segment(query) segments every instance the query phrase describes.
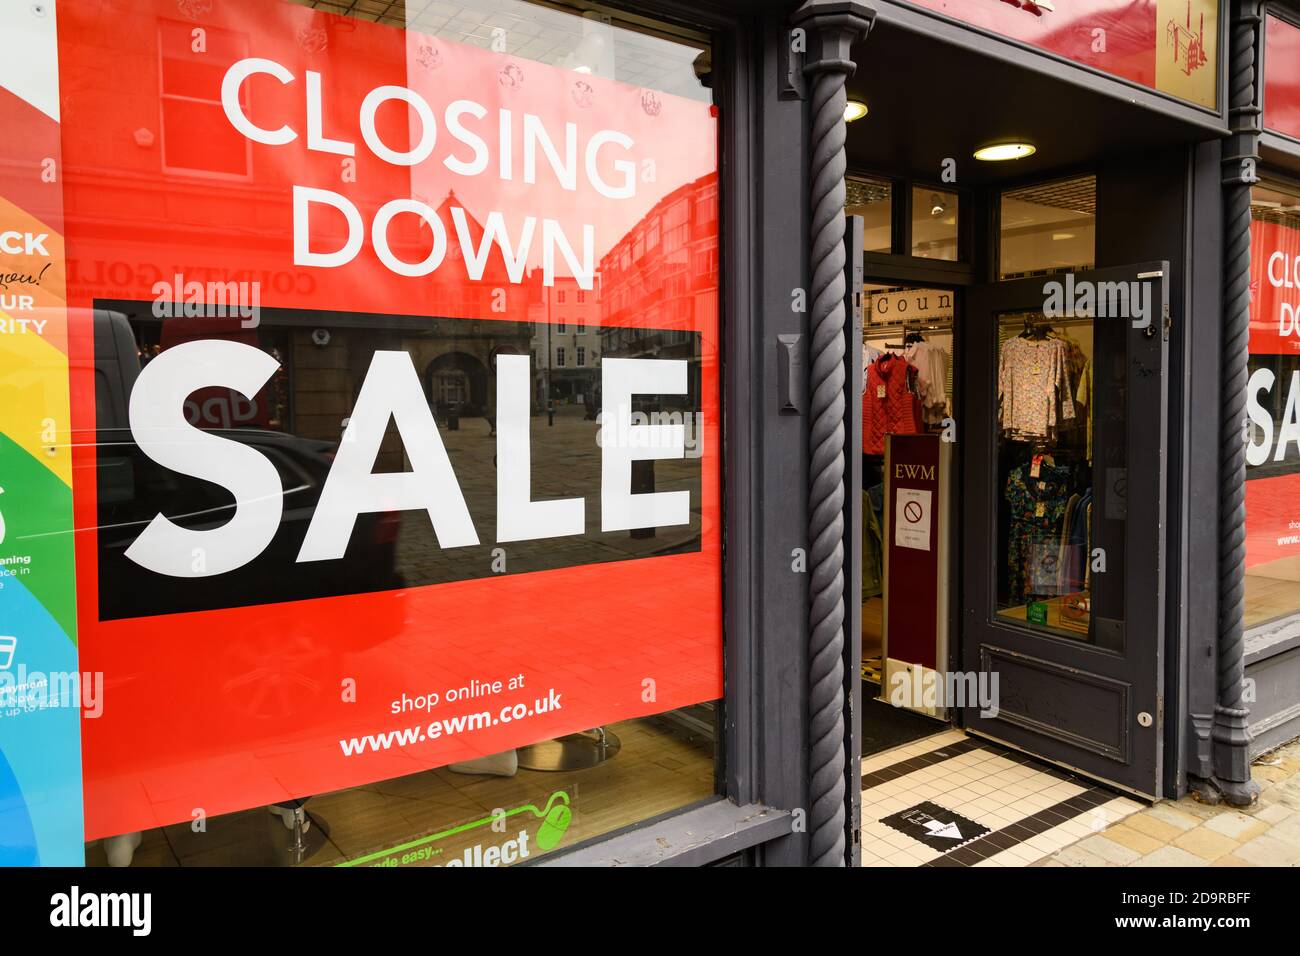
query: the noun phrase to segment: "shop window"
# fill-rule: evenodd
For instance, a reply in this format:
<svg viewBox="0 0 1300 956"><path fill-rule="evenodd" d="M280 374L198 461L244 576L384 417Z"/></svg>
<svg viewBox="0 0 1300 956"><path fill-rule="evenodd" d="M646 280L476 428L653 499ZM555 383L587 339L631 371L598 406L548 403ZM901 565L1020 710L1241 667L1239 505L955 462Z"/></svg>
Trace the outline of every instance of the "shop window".
<svg viewBox="0 0 1300 956"><path fill-rule="evenodd" d="M953 348L954 292L950 290L877 284L864 284L862 300L862 318L865 370L879 356L890 351L901 353L916 365L925 364L923 384L917 388L925 394L921 399L923 420L929 423L940 423L953 412Z"/></svg>
<svg viewBox="0 0 1300 956"><path fill-rule="evenodd" d="M1019 188L1001 194L999 233L999 276L1003 279L1093 268L1095 261L1096 223L1096 177L1091 175Z"/></svg>
<svg viewBox="0 0 1300 956"><path fill-rule="evenodd" d="M451 372L442 374L437 377L437 385L435 399L445 405L452 406L459 406L465 404L468 398L467 377L463 372Z"/></svg>
<svg viewBox="0 0 1300 956"><path fill-rule="evenodd" d="M930 187L914 186L912 190L911 254L918 257L949 261L957 261L959 257L958 197L956 193Z"/></svg>
<svg viewBox="0 0 1300 956"><path fill-rule="evenodd" d="M247 39L244 35L212 27L205 28L202 51L196 51L192 24L163 20L158 28L160 84L159 92L162 164L165 170L184 173L244 177L250 173L250 146L227 120L220 99L222 64L247 56ZM246 87L240 90L240 106L249 109L249 95Z"/></svg>
<svg viewBox="0 0 1300 956"><path fill-rule="evenodd" d="M1300 480L1300 190L1267 183L1252 189L1251 311L1247 405L1249 443L1247 447L1245 625L1251 627L1300 612Z"/></svg>
<svg viewBox="0 0 1300 956"><path fill-rule="evenodd" d="M68 156L93 157L94 167L68 170L68 274L78 274L70 337L95 345L73 394L73 429L114 435L95 469L69 472L79 500L98 502L93 562L76 570L77 641L131 679L82 739L87 861L146 864L469 865L527 862L717 797L721 755L723 470L720 465L717 116L694 64L709 53L708 37L583 3L461 0L455 4L347 0L221 0L218 12L239 34L204 23L207 54L189 53L195 26L116 3L112 31L91 15L60 17L60 66L71 71L61 135ZM192 426L284 491L284 509L265 546L236 567L166 575L127 556L129 548L160 513L191 532L220 532L236 499L223 485L159 466L131 437L126 402L94 377L144 384L203 348L271 369L253 399L229 388L199 389L181 399ZM358 112L367 92L396 84L426 98L438 120L433 155L411 168L385 161L363 137ZM663 495L652 516L606 531L601 496L622 490L603 472L615 397L631 421L681 425L682 451L624 462L629 495ZM631 162L656 161L657 178L637 178L633 201L602 198L579 160L576 191L561 185L565 125L577 117L581 136L606 128L626 134ZM328 267L295 260L295 249L338 250L350 219L318 203L295 234L294 186L326 191L355 206L370 242L376 208L395 199L428 207L389 222L390 253L408 272L370 254ZM184 280L262 282L257 323L226 315L159 317L153 283L184 270ZM444 159L473 155L456 147L443 113L456 98L485 105L484 131L513 121L515 169L502 178L493 136L483 135L493 160L477 175L452 171ZM544 255L540 224L522 277L491 247L473 274L457 222L477 239L496 215L516 244L529 209L561 226L576 258ZM250 140L227 120L219 95L225 71L250 55L284 64L294 81L254 76L240 85L237 102L261 130L290 124L297 138L278 146ZM377 507L347 517L330 503L330 479L359 455ZM324 136L354 145L357 180L337 154L308 149L307 69L321 75ZM546 537L521 524L508 536L498 491L563 521ZM413 110L387 102L376 113L376 131L393 152L407 148ZM538 150L536 183L524 181L524 116L537 118L559 151ZM407 509L403 475L437 473L438 495ZM425 214L443 218L446 257L417 278L408 273L433 257ZM160 157L165 171L206 176L200 191L131 167ZM590 280L578 289L584 224L598 223ZM604 184L617 183L621 145L607 142L596 154ZM616 358L644 375L627 402ZM157 154L129 134L159 122ZM192 830L194 807L214 809L202 834ZM556 344L571 322L590 339ZM650 578L671 600L646 602ZM529 465L519 467L519 435L528 435ZM574 290L583 313L562 308ZM102 142L108 124L126 141Z"/></svg>
<svg viewBox="0 0 1300 956"><path fill-rule="evenodd" d="M861 176L847 176L846 181L846 214L860 216L864 219L864 252L892 253L893 247L892 184L887 180Z"/></svg>
<svg viewBox="0 0 1300 956"><path fill-rule="evenodd" d="M1049 318L1040 313L1005 313L998 320L999 347L997 445L998 539L991 542L990 559L996 569L997 616L1037 630L1115 650L1122 650L1123 631L1127 437L1123 400L1126 372L1124 326L1086 318ZM1107 556L1106 574L1096 573L1098 553ZM1106 362L1093 362L1097 354L1111 357Z"/></svg>

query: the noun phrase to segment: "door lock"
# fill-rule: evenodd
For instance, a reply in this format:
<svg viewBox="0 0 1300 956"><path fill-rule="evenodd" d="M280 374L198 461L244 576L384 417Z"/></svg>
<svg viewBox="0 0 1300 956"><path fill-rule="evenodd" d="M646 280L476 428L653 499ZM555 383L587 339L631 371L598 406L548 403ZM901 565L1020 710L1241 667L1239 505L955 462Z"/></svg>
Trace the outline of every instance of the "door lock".
<svg viewBox="0 0 1300 956"><path fill-rule="evenodd" d="M1138 714L1137 718L1139 725L1145 728L1153 726L1153 716L1148 712L1143 711Z"/></svg>

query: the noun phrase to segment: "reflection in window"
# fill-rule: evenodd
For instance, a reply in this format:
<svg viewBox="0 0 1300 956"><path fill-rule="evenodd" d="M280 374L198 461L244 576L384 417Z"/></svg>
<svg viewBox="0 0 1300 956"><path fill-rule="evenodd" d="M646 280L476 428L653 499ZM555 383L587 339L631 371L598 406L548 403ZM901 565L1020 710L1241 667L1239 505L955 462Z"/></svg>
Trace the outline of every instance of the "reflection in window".
<svg viewBox="0 0 1300 956"><path fill-rule="evenodd" d="M848 176L846 180L846 214L860 216L864 219L864 252L892 253L892 185L887 180L858 176Z"/></svg>
<svg viewBox="0 0 1300 956"><path fill-rule="evenodd" d="M1123 647L1127 443L1125 324L1084 318L1046 318L1040 313L1006 313L998 321L997 446L998 536L989 546L996 571L997 615L1033 628L1115 650ZM1106 556L1105 574L1094 574L1096 548ZM1103 363L1093 361L1098 354L1111 357Z"/></svg>
<svg viewBox="0 0 1300 956"><path fill-rule="evenodd" d="M194 50L191 35L193 24L164 20L159 23L159 46L162 162L165 169L180 173L241 177L249 175L249 145L227 120L220 99L221 63L247 56L247 38L240 34L216 28L205 28L205 47L200 53ZM247 110L249 94L244 86L240 91L240 106Z"/></svg>
<svg viewBox="0 0 1300 956"><path fill-rule="evenodd" d="M227 800L207 824L215 839L194 834L185 808L142 835L137 864L284 862L291 827L306 822L304 865L443 865L494 852L500 862L520 862L523 828L532 853L571 845L698 802L716 793L718 709L697 674L664 674L653 698L607 685L609 646L637 644L637 615L601 634L583 613L612 595L575 595L556 571L656 556L655 579L705 620L721 597L718 577L679 569L709 567L720 549L720 488L702 459L717 410L719 195L706 89L693 65L708 54L706 38L627 24L618 14L507 0L460 0L455 4L381 0L221 0L220 15L248 27L251 50L288 50L323 75L325 102L356 105L353 93L446 67L447 51L483 50L485 101L527 105L528 82L560 69L569 96L557 116L614 109L587 96L609 92L615 79L633 93L626 113L671 137L687 106L695 121L679 166L639 185L635 203L601 204L595 286L584 291L565 273L543 287L537 252L519 281L507 279L500 255L490 255L482 282L466 281L462 259L449 255L441 271L418 283L384 274L352 299L311 271L282 269L281 250L293 250L285 209L267 200L279 183L316 182L295 144L276 153L278 164L245 161L272 154L231 133L202 60L188 55L192 25L123 31L131 65L75 90L67 119L142 103L162 90L162 155L166 171L256 177L258 190L218 180L200 202L160 202L159 177L124 172L118 152L105 151L81 177L110 181L117 197L96 252L139 265L138 275L169 274L176 261L207 275L263 275L286 307L264 309L257 329L155 319L147 280L111 293L92 287L101 312L123 316L117 341L135 340L143 362L196 338L226 339L263 350L281 366L255 397L214 389L190 397L194 420L272 461L286 491L282 523L267 549L238 573L161 588L123 555L139 528L160 510L195 528L226 520L233 501L214 486L159 467L133 444L106 388L96 412L106 466L88 480L99 489L99 618L128 638L150 626L146 618L241 606L257 626L224 635L210 666L230 679L211 703L217 716L256 729L266 767L339 750L335 738L407 729L499 704L479 701L323 729L298 719L307 698L326 692L337 661L409 675L412 696L454 662L457 675L481 666L487 679L546 656L553 634L517 622L542 620L538 599L571 610L552 624L574 638L562 661L564 710L587 717L593 688L619 701L603 726L551 720L493 749L468 736L462 764L437 765L417 748L371 758L365 785L334 790L285 779L265 802ZM425 511L368 512L357 517L343 560L299 563L295 560L372 361L380 352L407 356L479 534L480 545L442 549ZM606 357L675 359L686 365L683 393L637 396L635 411L684 429L685 456L637 462L631 481L636 493L685 493L690 519L681 525L605 533L601 529L601 364ZM492 574L497 508L497 401L501 355L531 355L528 414L534 501L581 500L588 534L510 543L506 573L525 581L479 622L463 600L465 582ZM142 821L156 810L140 794L148 774L178 780L205 755L156 717L157 692L139 682L123 709L143 708L144 749L162 764L120 763L122 817ZM438 163L365 182L366 196L421 192L454 238L448 208L459 203L478 237L488 213L513 201L488 175L465 187ZM391 422L375 454L374 472L395 475L413 470L407 447ZM394 246L415 262L428 242L413 216L393 223ZM238 39L207 25L208 58L221 63L249 55ZM323 637L302 609L321 598L339 613L339 632ZM665 638L714 655L721 624ZM99 866L136 834L97 834L87 859ZM538 214L596 221L568 192ZM564 304L589 344L556 343L564 327L555 306ZM133 349L114 357L97 324L96 361L136 363ZM498 806L513 814L507 836L482 825ZM498 77L494 45L524 64ZM251 82L240 93L255 114L264 94ZM547 686L531 687L509 700L547 701ZM126 157L157 166L159 153L131 147ZM168 244L150 261L147 239L164 233ZM491 669L476 657L483 646L496 653ZM178 207L193 228L175 229ZM347 193L355 183L325 182Z"/></svg>
<svg viewBox="0 0 1300 956"><path fill-rule="evenodd" d="M912 189L912 205L911 252L913 256L954 262L959 258L958 237L958 197L956 193L932 188L919 186Z"/></svg>
<svg viewBox="0 0 1300 956"><path fill-rule="evenodd" d="M1300 517L1295 506L1300 490L1300 370L1300 193L1270 183L1252 188L1251 312L1247 409L1250 420L1247 448L1245 626L1256 626L1300 611Z"/></svg>
<svg viewBox="0 0 1300 956"><path fill-rule="evenodd" d="M1088 176L1045 183L1004 192L1000 202L999 274L1002 279L1090 268L1095 264L1096 218L1096 177Z"/></svg>

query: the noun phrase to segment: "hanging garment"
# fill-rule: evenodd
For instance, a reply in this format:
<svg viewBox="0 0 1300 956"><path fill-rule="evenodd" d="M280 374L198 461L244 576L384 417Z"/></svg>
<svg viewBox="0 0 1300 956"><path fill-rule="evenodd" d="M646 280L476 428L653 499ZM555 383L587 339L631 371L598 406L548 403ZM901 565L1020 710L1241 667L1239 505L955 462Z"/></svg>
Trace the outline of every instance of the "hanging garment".
<svg viewBox="0 0 1300 956"><path fill-rule="evenodd" d="M1092 488L1084 492L1071 517L1069 536L1076 557L1070 568L1074 590L1088 590L1090 586L1091 562L1092 509L1093 499Z"/></svg>
<svg viewBox="0 0 1300 956"><path fill-rule="evenodd" d="M947 385L949 358L947 350L933 342L922 340L911 345L904 351L904 356L917 370L918 392L921 400L923 420L928 424L939 424L946 417L948 400Z"/></svg>
<svg viewBox="0 0 1300 956"><path fill-rule="evenodd" d="M1013 469L1008 477L1004 496L1009 516L1009 530L1007 547L1008 599L1011 605L1024 604L1029 597L1053 592L1056 586L1047 587L1044 582L1055 582L1058 576L1057 557L1059 553L1060 531L1070 492L1072 474L1070 468L1039 461L1037 478L1033 474L1033 464L1027 463ZM1050 555L1050 567L1045 565Z"/></svg>
<svg viewBox="0 0 1300 956"><path fill-rule="evenodd" d="M1086 432L1086 459L1091 462L1093 455L1093 418L1091 412L1092 401L1093 369L1091 361L1085 360L1078 378L1078 383L1075 393L1075 402L1078 415L1082 417Z"/></svg>
<svg viewBox="0 0 1300 956"><path fill-rule="evenodd" d="M1003 342L999 368L999 423L1006 437L1026 441L1055 440L1057 430L1065 425L1073 425L1075 417L1074 390L1071 383L1069 367L1069 346L1063 340L1051 338L1035 340L1016 337Z"/></svg>
<svg viewBox="0 0 1300 956"><path fill-rule="evenodd" d="M862 398L862 429L863 453L879 455L884 454L884 437L888 434L918 434L924 430L919 402L915 392L916 369L904 359L891 353L885 353L870 366L866 380L867 385Z"/></svg>
<svg viewBox="0 0 1300 956"><path fill-rule="evenodd" d="M1067 594L1078 590L1082 580L1076 580L1075 566L1077 561L1077 550L1070 534L1074 515L1082 496L1078 494L1072 494L1068 499L1061 525L1059 555L1058 563L1059 567L1058 593Z"/></svg>
<svg viewBox="0 0 1300 956"><path fill-rule="evenodd" d="M862 347L863 373L862 391L865 395L867 383L867 374L870 367L884 352L864 342Z"/></svg>
<svg viewBox="0 0 1300 956"><path fill-rule="evenodd" d="M862 507L862 561L861 586L863 599L879 595L883 589L883 536L880 523L869 492L864 490L861 495Z"/></svg>

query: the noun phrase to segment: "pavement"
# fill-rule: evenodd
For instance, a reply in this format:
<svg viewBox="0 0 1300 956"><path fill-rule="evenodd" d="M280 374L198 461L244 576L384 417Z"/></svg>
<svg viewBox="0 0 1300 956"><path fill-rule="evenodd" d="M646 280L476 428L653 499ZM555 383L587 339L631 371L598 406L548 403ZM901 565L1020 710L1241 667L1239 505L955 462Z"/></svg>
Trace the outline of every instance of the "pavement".
<svg viewBox="0 0 1300 956"><path fill-rule="evenodd" d="M1261 787L1260 799L1249 808L1204 804L1191 795L1177 801L1163 801L1133 813L1032 865L1042 866L1133 867L1293 867L1300 866L1300 741L1295 741L1257 759L1252 774Z"/></svg>

